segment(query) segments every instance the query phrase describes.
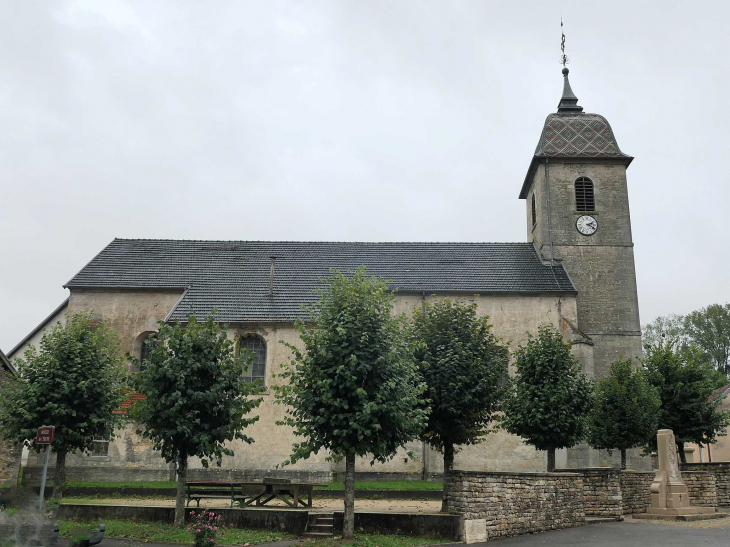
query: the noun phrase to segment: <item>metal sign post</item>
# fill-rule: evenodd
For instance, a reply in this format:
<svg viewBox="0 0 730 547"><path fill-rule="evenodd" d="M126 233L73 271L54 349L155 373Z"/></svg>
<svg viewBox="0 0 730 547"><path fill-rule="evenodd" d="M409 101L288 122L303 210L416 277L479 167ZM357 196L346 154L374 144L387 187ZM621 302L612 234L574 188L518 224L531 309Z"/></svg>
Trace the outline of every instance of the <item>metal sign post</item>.
<svg viewBox="0 0 730 547"><path fill-rule="evenodd" d="M55 426L44 426L37 429L36 445L45 445L45 459L41 479L39 502L39 511L43 512L44 497L47 474L51 445L55 436Z"/></svg>

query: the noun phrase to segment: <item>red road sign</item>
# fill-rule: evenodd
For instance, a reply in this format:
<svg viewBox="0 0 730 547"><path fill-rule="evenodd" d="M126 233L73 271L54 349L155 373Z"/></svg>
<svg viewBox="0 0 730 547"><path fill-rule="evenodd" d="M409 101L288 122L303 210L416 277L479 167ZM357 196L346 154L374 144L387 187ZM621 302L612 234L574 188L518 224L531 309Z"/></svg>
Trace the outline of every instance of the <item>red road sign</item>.
<svg viewBox="0 0 730 547"><path fill-rule="evenodd" d="M36 441L35 441L37 445L49 445L53 442L55 434L55 426L45 426L38 428L37 433Z"/></svg>

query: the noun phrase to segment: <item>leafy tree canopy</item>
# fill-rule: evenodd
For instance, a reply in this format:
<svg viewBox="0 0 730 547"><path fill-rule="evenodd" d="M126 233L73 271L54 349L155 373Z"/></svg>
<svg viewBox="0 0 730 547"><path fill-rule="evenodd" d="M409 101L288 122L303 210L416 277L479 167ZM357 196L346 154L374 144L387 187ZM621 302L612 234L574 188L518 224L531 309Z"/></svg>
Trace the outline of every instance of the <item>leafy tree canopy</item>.
<svg viewBox="0 0 730 547"><path fill-rule="evenodd" d="M648 380L658 391L661 402L658 418L658 429L670 429L674 432L682 461L684 461L684 443L691 442L702 444L715 442L717 436L724 434L724 430L730 423L730 413L717 411L720 401L712 398L715 385L712 372L714 368L702 351L694 347L678 348L672 340L648 347L644 363ZM653 439L652 447L657 442Z"/></svg>
<svg viewBox="0 0 730 547"><path fill-rule="evenodd" d="M58 323L43 335L38 347L30 346L22 357L13 361L19 373L14 380L3 384L0 394L0 434L6 438L27 444L39 452L42 448L34 443L37 427L51 425L56 428L53 450L57 456L55 491L57 498L62 495L65 478L65 458L67 454L81 450L91 451L95 437L113 438L122 418L118 411L125 396L125 372L122 355L115 333L107 329L103 323L94 320L88 313L69 315L65 325Z"/></svg>
<svg viewBox="0 0 730 547"><path fill-rule="evenodd" d="M220 465L224 455L233 455L233 451L224 444L237 438L249 444L254 440L244 433L245 429L257 421L259 416L248 416L261 402L262 398L252 398L264 388L260 383L248 383L241 376L251 360L246 353L237 356L234 342L228 338L225 325L218 324L212 314L203 322L199 322L194 315L189 315L187 325L162 323L157 334L147 339L149 357L134 378L135 389L145 397L132 408L132 416L143 426L138 433L151 440L166 461L176 463L178 480L175 516L175 526L182 527L184 523L185 484L188 458L194 456L199 457L204 467L208 467L210 460Z"/></svg>
<svg viewBox="0 0 730 547"><path fill-rule="evenodd" d="M326 288L320 291L318 304L310 309L311 327L300 321L295 325L301 336L303 349L285 343L294 356L281 375L288 383L276 387L277 401L287 406L287 415L281 423L291 426L303 442L294 444L292 455L286 463L293 463L323 449L329 450L338 458L346 455L369 456L378 461L386 461L394 455L397 449L420 434L426 421L427 412L421 395L426 387L419 383L412 347L404 331L404 317L392 317L393 295L384 281L367 275L362 267L350 278L335 270Z"/></svg>
<svg viewBox="0 0 730 547"><path fill-rule="evenodd" d="M504 427L510 432L520 436L529 444L540 450L548 450L548 471L554 470L555 449L573 447L584 438L587 415L591 407L592 395L592 384L580 371L579 364L571 352L569 344L564 343L560 331L549 325L539 326L538 337L530 336L526 345L519 347L514 353L516 374L511 382L510 393L504 404Z"/></svg>
<svg viewBox="0 0 730 547"><path fill-rule="evenodd" d="M617 361L611 365L610 375L602 378L596 383L594 402L589 418L588 439L590 445L597 449L620 450L622 458L622 468L626 468L626 450L645 445L656 435L658 414L661 403L656 388L650 385L643 370L632 365L631 359Z"/></svg>
<svg viewBox="0 0 730 547"><path fill-rule="evenodd" d="M262 391L262 385L243 381L242 373L246 364L243 356L237 356L234 342L227 337L225 325L219 325L212 314L202 323L192 314L186 324L161 324L159 332L145 342L151 345L148 359L134 378L134 387L145 397L132 408L132 417L145 427L139 433L151 440L166 461L179 463L192 456L200 458L204 468L213 460L220 466L223 455L233 455L232 451L224 445L235 438L250 443L254 441L243 431L258 420L258 416L248 416L260 403L262 399L250 397Z"/></svg>
<svg viewBox="0 0 730 547"><path fill-rule="evenodd" d="M488 432L488 426L498 408L507 374L508 352L493 333L488 316L477 317L477 302L454 301L443 299L426 305L425 313L419 310L414 312L413 333L418 343L415 355L419 365L419 373L427 388L426 392L431 410L426 428L420 438L442 451L445 444L473 444L479 442Z"/></svg>

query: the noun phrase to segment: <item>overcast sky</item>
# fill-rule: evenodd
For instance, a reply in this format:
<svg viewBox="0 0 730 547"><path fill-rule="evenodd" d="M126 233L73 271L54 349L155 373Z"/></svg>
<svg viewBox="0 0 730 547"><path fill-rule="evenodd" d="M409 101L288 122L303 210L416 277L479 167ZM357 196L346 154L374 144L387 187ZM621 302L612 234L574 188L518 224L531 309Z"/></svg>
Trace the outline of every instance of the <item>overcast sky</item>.
<svg viewBox="0 0 730 547"><path fill-rule="evenodd" d="M642 324L668 312L685 313L708 304L730 300L727 204L730 197L728 166L730 125L729 2L549 1L216 1L64 2L23 0L0 3L0 347L8 351L67 296L64 284L115 237L213 239L411 241L525 241L525 205L517 197L545 119L557 106L562 88L559 21L564 17L572 86L585 110L606 115L624 152L636 157L628 172Z"/></svg>

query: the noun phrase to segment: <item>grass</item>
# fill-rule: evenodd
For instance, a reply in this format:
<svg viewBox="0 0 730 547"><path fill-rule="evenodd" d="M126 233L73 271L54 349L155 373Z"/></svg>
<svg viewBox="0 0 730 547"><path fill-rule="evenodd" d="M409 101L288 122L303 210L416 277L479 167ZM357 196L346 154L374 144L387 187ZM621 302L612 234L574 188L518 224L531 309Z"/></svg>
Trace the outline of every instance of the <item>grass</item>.
<svg viewBox="0 0 730 547"><path fill-rule="evenodd" d="M391 481L355 481L355 490L408 490L431 491L441 491L443 488L443 482L436 482L417 480L409 481L409 480ZM340 482L333 482L318 487L318 489L333 490L344 490L344 483Z"/></svg>
<svg viewBox="0 0 730 547"><path fill-rule="evenodd" d="M106 531L105 538L123 539L135 541L192 544L192 534L185 529L175 529L170 524L139 522L120 520L105 520ZM292 535L286 533L263 530L232 529L226 529L226 535L218 538L218 544L223 545L241 545L249 543L259 543L293 539ZM98 529L98 522L84 522L69 520L59 520L60 536L64 538L71 538ZM409 545L424 545L422 544L407 544Z"/></svg>

